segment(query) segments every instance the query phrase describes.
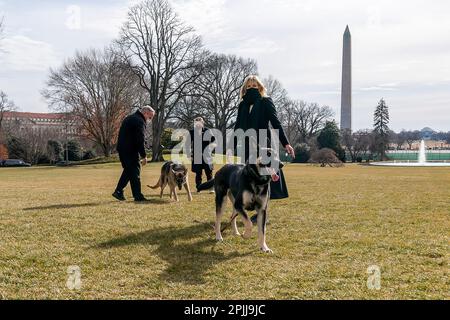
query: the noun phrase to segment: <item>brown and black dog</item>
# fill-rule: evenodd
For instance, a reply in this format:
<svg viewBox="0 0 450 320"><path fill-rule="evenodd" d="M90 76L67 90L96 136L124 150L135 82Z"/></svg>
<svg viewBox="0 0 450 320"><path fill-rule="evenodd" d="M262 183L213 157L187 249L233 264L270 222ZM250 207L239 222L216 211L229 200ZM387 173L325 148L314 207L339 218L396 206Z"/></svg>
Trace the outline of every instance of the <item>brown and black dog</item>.
<svg viewBox="0 0 450 320"><path fill-rule="evenodd" d="M272 161L271 164L264 164L259 158L255 164L248 164L244 165L228 164L224 166L216 173L215 178L199 186L196 190L200 191L207 190L214 187L216 199L216 221L215 228L217 241L223 241L221 226L221 219L223 214L227 196L231 201L233 205L233 212L231 220L231 226L235 235L241 236L237 228L236 219L239 214L242 218L245 226L244 238L250 238L252 231L252 224L251 220L247 214L246 210L252 211L256 210L257 214L258 236L258 242L260 249L264 252L273 253L266 243L266 225L268 204L270 197L270 181L278 181L279 177L275 168L282 168L284 164L278 160ZM276 163L277 167L271 167Z"/></svg>
<svg viewBox="0 0 450 320"><path fill-rule="evenodd" d="M147 186L153 189L161 188L160 198L162 198L165 187L169 184L170 192L170 198L174 197L175 201L179 201L176 189L178 187L179 190L182 190L183 186L186 189L189 201L193 201L188 181L188 169L183 164L179 164L169 161L162 166L161 171L161 175L158 182L155 186Z"/></svg>

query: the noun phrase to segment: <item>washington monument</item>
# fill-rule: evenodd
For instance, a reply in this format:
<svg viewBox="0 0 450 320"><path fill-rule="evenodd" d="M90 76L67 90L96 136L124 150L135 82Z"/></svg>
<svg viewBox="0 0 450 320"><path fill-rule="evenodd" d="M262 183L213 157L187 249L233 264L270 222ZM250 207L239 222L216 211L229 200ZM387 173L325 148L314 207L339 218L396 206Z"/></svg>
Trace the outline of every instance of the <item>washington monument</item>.
<svg viewBox="0 0 450 320"><path fill-rule="evenodd" d="M341 104L341 130L347 129L352 130L352 74L351 51L351 36L350 31L348 26L347 26L344 33L343 40L343 52L342 75Z"/></svg>

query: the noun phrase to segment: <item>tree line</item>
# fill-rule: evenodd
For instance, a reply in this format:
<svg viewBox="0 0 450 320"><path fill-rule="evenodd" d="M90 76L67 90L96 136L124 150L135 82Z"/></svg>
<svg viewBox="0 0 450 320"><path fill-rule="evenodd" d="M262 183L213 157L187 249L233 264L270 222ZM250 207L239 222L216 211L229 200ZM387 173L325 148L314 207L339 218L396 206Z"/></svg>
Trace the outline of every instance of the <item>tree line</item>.
<svg viewBox="0 0 450 320"><path fill-rule="evenodd" d="M211 52L203 46L200 36L180 19L167 0L146 0L130 8L125 22L117 39L105 49L93 49L78 53L59 68L50 70L50 75L45 88L42 93L54 110L71 113L78 119L86 138L92 141L101 148L103 154L108 157L113 151L121 120L134 106L148 104L155 109L156 115L151 124L149 135L149 145L152 150L152 161L162 161L164 130L169 126L191 129L194 117L201 116L205 119L206 125L220 130L225 137L226 130L234 126L239 100L239 91L245 76L258 73L257 62L253 59ZM279 81L271 76L263 80L268 88L268 92L277 105L291 141L306 142L314 136L333 115L331 108L313 103L291 100Z"/></svg>
<svg viewBox="0 0 450 320"><path fill-rule="evenodd" d="M191 129L194 117L203 116L208 127L217 128L225 135L226 130L233 127L239 102L239 91L244 78L250 74L258 74L257 62L253 59L229 54L214 53L205 48L200 37L192 27L183 22L167 0L144 0L130 8L126 19L117 38L107 48L94 48L78 52L59 67L51 70L45 87L42 91L43 96L54 111L70 114L81 128L81 138L85 141L90 141L103 156L109 157L114 151L118 132L122 119L133 110L135 106L151 105L157 113L148 130L148 146L152 151L152 161L161 161L164 148L171 145L169 127ZM309 162L315 153L323 149L332 150L333 156L340 161L355 161L376 155L386 159L386 151L394 142L399 149L408 144L410 149L413 142L419 140L420 131L395 133L388 128L389 118L388 107L382 98L374 113L374 128L352 132L339 130L334 118L334 113L330 107L291 98L279 80L271 76L262 80L278 109L279 116L288 137L297 152L297 162ZM51 150L60 137L53 137L50 132L20 132L2 129L2 117L4 112L17 109L4 93L0 91L0 142L10 142L9 147L26 145L26 159L36 162L45 156L52 161L56 161L55 152ZM450 141L449 134L439 133L435 136ZM96 154L90 149L81 153Z"/></svg>

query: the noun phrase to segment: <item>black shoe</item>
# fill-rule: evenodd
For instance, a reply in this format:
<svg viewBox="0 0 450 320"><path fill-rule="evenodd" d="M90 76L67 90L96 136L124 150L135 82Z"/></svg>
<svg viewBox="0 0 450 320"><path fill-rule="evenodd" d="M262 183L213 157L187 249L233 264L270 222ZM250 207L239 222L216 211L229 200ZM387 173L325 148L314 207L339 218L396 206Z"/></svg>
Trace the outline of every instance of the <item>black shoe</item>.
<svg viewBox="0 0 450 320"><path fill-rule="evenodd" d="M115 198L120 201L124 201L127 199L124 196L124 194L120 192L116 191L111 195Z"/></svg>
<svg viewBox="0 0 450 320"><path fill-rule="evenodd" d="M133 201L138 202L147 202L151 201L149 200L143 196L141 197L135 198L135 200Z"/></svg>

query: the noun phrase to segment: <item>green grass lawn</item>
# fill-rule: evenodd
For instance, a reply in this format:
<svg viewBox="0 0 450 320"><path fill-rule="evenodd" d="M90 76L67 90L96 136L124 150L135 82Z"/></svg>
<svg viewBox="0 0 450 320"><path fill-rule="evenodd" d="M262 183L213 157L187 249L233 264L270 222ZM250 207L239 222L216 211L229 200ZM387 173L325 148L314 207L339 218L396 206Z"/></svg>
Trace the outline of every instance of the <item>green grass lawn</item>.
<svg viewBox="0 0 450 320"><path fill-rule="evenodd" d="M211 225L214 218L214 202L211 194L194 194L194 201L189 203L184 192L179 203L170 202L167 196L160 201L156 191L144 188L145 195L154 200L149 204L121 203L114 201L111 195L121 171L118 163L67 168L0 169L0 298L9 299L321 299L417 299L449 299L450 170L443 168L385 168L351 165L341 168L323 168L301 165L288 165L285 170L291 198L270 203L267 243L275 252L271 255L260 253L256 245L256 227L251 240L233 237L228 229L224 234L225 243L216 243ZM68 266L80 266L82 283L81 290L69 290L66 286ZM377 265L381 270L381 290L367 289L367 267ZM152 164L145 168L142 175L143 185L156 183L160 165ZM125 196L132 198L128 189ZM228 204L227 219L231 212Z"/></svg>

